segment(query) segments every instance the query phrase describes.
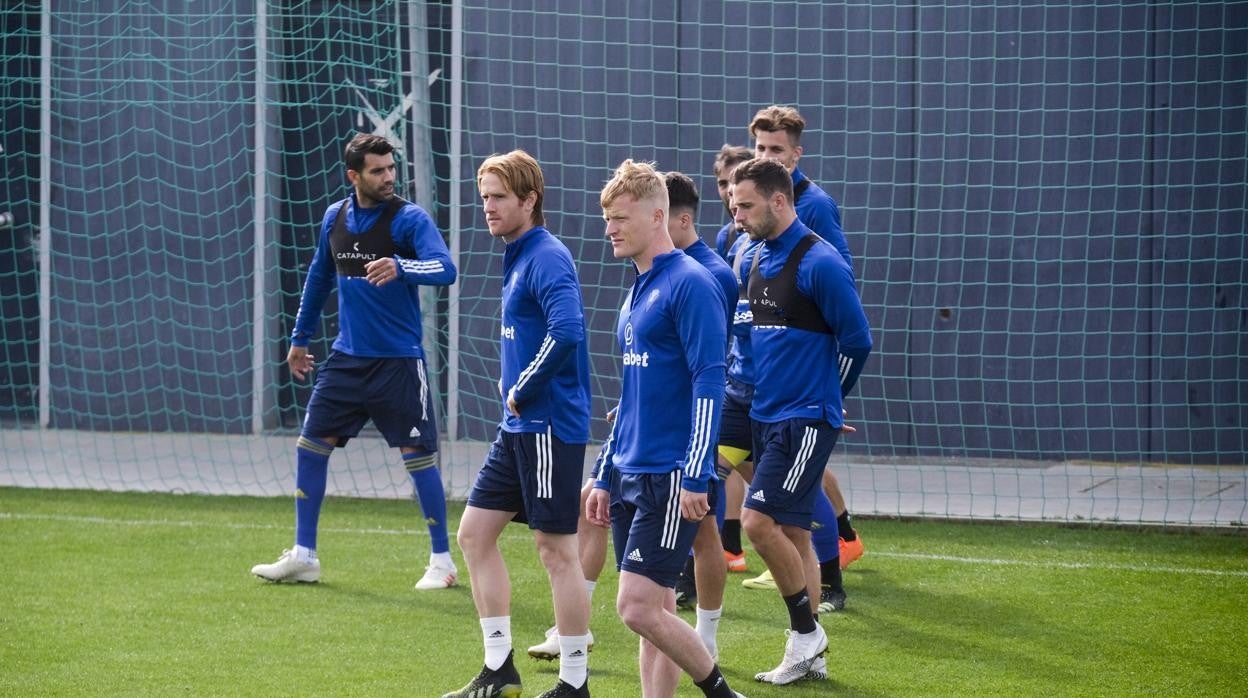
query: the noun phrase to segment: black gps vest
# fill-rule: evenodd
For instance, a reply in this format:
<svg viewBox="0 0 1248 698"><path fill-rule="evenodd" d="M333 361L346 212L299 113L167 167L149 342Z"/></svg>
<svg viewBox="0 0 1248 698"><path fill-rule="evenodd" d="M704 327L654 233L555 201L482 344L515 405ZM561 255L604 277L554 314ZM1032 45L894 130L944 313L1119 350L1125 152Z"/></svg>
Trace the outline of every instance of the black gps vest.
<svg viewBox="0 0 1248 698"><path fill-rule="evenodd" d="M822 240L813 233L809 233L796 244L778 275L770 279L764 278L760 270L761 249L756 251L751 267L747 290L754 326L784 326L818 333L833 334L832 330L825 322L818 308L812 300L799 292L797 284L798 267L805 254Z"/></svg>
<svg viewBox="0 0 1248 698"><path fill-rule="evenodd" d="M329 236L330 245L338 274L351 277L361 277L366 275L364 268L366 264L377 259L393 256L399 251L391 235L391 223L397 213L407 202L398 197L393 197L387 201L383 211L370 229L359 234L350 233L346 224L346 212L350 201L344 203L339 209Z"/></svg>

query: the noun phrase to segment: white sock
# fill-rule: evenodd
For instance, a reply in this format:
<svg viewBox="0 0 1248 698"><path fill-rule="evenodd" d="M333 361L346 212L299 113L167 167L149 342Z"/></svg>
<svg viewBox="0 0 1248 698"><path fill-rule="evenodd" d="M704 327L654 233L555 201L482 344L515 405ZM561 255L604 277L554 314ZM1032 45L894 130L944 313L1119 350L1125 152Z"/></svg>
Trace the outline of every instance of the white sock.
<svg viewBox="0 0 1248 698"><path fill-rule="evenodd" d="M713 658L717 657L717 634L718 626L722 613L722 608L711 610L704 609L699 606L696 610L696 623L695 630Z"/></svg>
<svg viewBox="0 0 1248 698"><path fill-rule="evenodd" d="M506 660L512 650L512 640L510 624L510 616L497 616L499 617L480 618L480 624L482 629L485 654L485 666L492 670L497 670Z"/></svg>
<svg viewBox="0 0 1248 698"><path fill-rule="evenodd" d="M296 560L307 563L317 559L317 555L315 549L308 548L300 545L295 545L293 550Z"/></svg>
<svg viewBox="0 0 1248 698"><path fill-rule="evenodd" d="M430 566L442 569L448 569L455 570L456 568L452 559L450 551L441 553L431 553L429 560Z"/></svg>
<svg viewBox="0 0 1248 698"><path fill-rule="evenodd" d="M567 636L559 635L560 657L559 679L574 687L581 687L587 679L588 644L589 640L589 635Z"/></svg>

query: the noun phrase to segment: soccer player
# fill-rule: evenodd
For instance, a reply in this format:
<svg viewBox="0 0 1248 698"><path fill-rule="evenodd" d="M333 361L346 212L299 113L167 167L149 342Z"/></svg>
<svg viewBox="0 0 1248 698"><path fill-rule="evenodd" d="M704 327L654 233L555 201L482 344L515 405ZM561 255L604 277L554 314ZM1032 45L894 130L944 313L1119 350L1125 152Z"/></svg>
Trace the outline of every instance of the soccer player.
<svg viewBox="0 0 1248 698"><path fill-rule="evenodd" d="M870 330L847 262L832 246L826 244L798 219L794 206L792 179L782 163L761 157L740 165L733 173L733 202L737 224L754 240L762 240L749 265L747 292L753 317L751 333L755 373L755 389L750 415L753 422L754 472L741 521L752 544L768 565L789 613L790 629L783 659L775 669L756 675L757 680L783 685L805 677L816 660L827 650L828 637L814 616L811 599L819 594L820 578L810 533L814 497L843 423L842 398L851 391L872 346Z"/></svg>
<svg viewBox="0 0 1248 698"><path fill-rule="evenodd" d="M713 171L719 196L729 217L729 221L720 228L715 237L716 251L723 259L727 260L729 252L740 233L732 219L729 195L731 172L737 165L755 157L748 147L724 144L717 154L713 164Z"/></svg>
<svg viewBox="0 0 1248 698"><path fill-rule="evenodd" d="M425 210L396 196L394 147L380 135L358 134L345 147L344 162L353 193L328 208L320 225L319 241L304 286L286 363L295 379L302 380L314 371L314 358L307 350L333 283L337 283L340 330L330 353L317 374L296 448L295 545L272 564L254 565L251 573L271 581L317 582L322 571L317 554L317 528L326 486L329 457L335 447L343 447L371 418L390 446L397 447L412 480L432 538L430 562L416 589L440 589L455 585L457 572L449 551L444 490L437 464L438 433L425 370L419 285L450 285L458 275L444 241Z"/></svg>
<svg viewBox="0 0 1248 698"><path fill-rule="evenodd" d="M676 589L677 606L698 606L696 630L713 657L717 655L717 624L721 615L725 570L718 560L720 545L717 527L710 524L722 516L722 483L717 483L716 519L704 518L694 543L695 552L700 546L709 551L715 545L715 556L709 558L706 552L688 557ZM674 246L703 265L712 275L726 297L734 300L732 306L724 302L725 327L736 297L736 281L732 271L696 234L695 219L699 197L692 179L680 172L668 172L664 177L669 199L668 232ZM582 515L577 532L580 559L588 593L591 597L605 562L607 543L606 529L590 524ZM528 648L529 655L537 659L552 660L560 655L558 627L550 627L543 642ZM702 565L710 565L703 576L708 580L706 591L700 596L697 590L703 588L700 576L695 589L693 567L695 559ZM581 508L598 475L597 466L581 492Z"/></svg>
<svg viewBox="0 0 1248 698"><path fill-rule="evenodd" d="M852 271L852 257L842 228L840 212L836 201L801 172L798 163L804 151L800 143L806 121L794 107L772 105L758 111L748 126L749 135L755 139L755 155L780 161L789 172L793 181L797 217L809 228L837 248ZM818 500L816 521L821 523L821 533L828 533L832 540L825 545L823 535L816 536L825 583L824 596L828 596L828 603L844 607L844 593L839 572L862 556L865 548L852 525L843 494L833 473L829 468L825 473L823 487L834 511L836 535L831 535L832 522L824 520L827 503ZM771 583L761 579L746 581L753 588L775 588Z"/></svg>
<svg viewBox="0 0 1248 698"><path fill-rule="evenodd" d="M677 606L695 607L696 619L695 629L712 656L718 657L717 630L722 608L727 569L718 528L724 521L724 481L716 477L712 484L716 491L715 517L707 516L700 522L691 553L675 589ZM712 274L725 299L722 307L725 335L730 331L732 314L736 305L737 283L731 268L708 246L698 237L695 223L699 196L691 177L672 170L664 175L669 201L668 233L675 247L694 259Z"/></svg>
<svg viewBox="0 0 1248 698"><path fill-rule="evenodd" d="M673 696L682 669L707 696L736 697L694 629L675 614L674 585L690 549L699 522L714 504L712 445L723 393L726 324L720 313L707 311L727 304L715 281L700 264L674 247L667 230L668 198L664 178L648 163L623 161L599 196L614 257L633 260L638 275L621 310L616 333L623 355L621 397L611 435L600 456L600 473L586 503L586 516L593 525L611 526L620 576L616 610L626 626L640 636L639 662L643 696Z"/></svg>
<svg viewBox="0 0 1248 698"><path fill-rule="evenodd" d="M739 412L743 417L738 420L728 415L734 404L733 387L734 371L741 372L749 360L740 353L748 348L748 302L737 300L745 305L734 313L734 328L744 328L730 333L730 347L728 361L728 383L726 391L720 443L717 456L717 469L725 484L725 519L721 529L721 538L728 572L747 572L748 565L741 541L740 517L745 485L740 469L750 471L749 452L748 403L748 396L744 397L744 409ZM713 170L719 196L730 219L716 234L716 250L731 267L734 259L733 250L739 249L737 242L748 242L748 236L742 237L733 220L730 199L731 173L739 164L753 158L750 148L725 144L714 159ZM725 435L725 431L741 433L740 441L734 442L731 434ZM743 398L739 391L735 398Z"/></svg>
<svg viewBox="0 0 1248 698"><path fill-rule="evenodd" d="M485 658L483 670L467 686L443 698L519 695L521 680L513 662L510 620L510 582L497 542L505 526L514 519L525 521L534 532L538 554L547 571L552 590L561 661L558 684L542 695L546 698L588 696L587 673L589 598L584 592L576 537L580 486L589 431L590 400L588 358L581 292L573 259L565 245L546 229L542 203L545 184L540 166L527 152L517 150L488 158L478 169L478 184L489 234L504 241L501 328L501 420L498 432L470 494L457 537L472 579L471 587L483 635Z"/></svg>

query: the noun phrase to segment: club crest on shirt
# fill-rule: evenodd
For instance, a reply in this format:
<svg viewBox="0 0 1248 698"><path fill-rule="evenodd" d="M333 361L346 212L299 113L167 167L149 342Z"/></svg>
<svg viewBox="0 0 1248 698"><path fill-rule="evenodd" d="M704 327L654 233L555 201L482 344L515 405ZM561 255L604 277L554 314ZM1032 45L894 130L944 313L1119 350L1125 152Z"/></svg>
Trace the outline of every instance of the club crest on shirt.
<svg viewBox="0 0 1248 698"><path fill-rule="evenodd" d="M647 297L646 302L646 309L649 310L654 304L658 299L660 295L660 289L653 289Z"/></svg>

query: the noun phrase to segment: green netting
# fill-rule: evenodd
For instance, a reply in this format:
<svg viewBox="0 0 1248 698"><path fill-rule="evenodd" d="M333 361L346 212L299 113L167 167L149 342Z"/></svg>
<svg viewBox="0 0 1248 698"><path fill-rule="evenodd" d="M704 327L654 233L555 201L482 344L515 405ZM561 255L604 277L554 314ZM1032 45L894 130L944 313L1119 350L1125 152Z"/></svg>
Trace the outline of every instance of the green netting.
<svg viewBox="0 0 1248 698"><path fill-rule="evenodd" d="M445 476L454 494L464 494L499 415L494 393L500 250L484 231L472 177L489 154L524 147L546 167L549 223L578 258L591 334L596 414L603 414L617 387L613 318L631 274L602 244L598 189L625 156L692 174L705 197L699 220L708 240L725 218L709 170L722 143L747 144L745 126L757 107L794 103L808 119L801 168L838 199L877 346L849 408L859 430L832 459L857 513L1229 524L1245 519L1248 451L1248 242L1248 3L1020 2L917 4L740 1L620 4L546 1L518 10L483 2L222 2L109 2L10 2L2 12L6 50L0 89L3 201L14 222L0 229L0 449L0 482L28 485L282 494L289 488L293 442L309 389L292 381L281 362L322 211L345 192L339 151L352 131L383 132L401 145L403 192L433 212L457 255L462 278L454 289L426 294L426 341L442 401ZM376 439L361 439L333 459L331 492L403 497L408 486L395 456ZM325 313L324 339L337 331L332 304Z"/></svg>

